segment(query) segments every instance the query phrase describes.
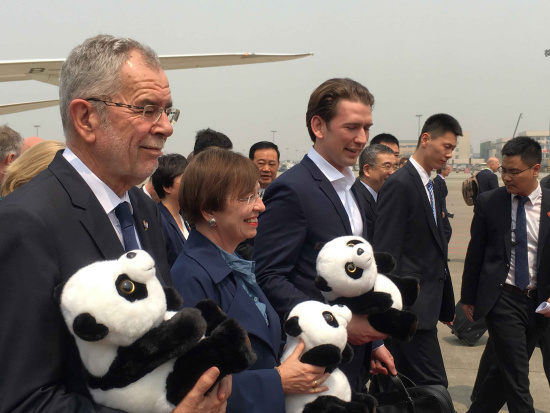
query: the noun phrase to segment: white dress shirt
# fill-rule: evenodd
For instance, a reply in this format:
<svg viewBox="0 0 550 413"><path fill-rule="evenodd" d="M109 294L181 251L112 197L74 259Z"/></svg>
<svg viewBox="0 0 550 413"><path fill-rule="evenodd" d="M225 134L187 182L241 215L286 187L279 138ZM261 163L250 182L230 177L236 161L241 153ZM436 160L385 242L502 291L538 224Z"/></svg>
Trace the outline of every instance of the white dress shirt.
<svg viewBox="0 0 550 413"><path fill-rule="evenodd" d="M311 147L307 155L328 179L338 195L347 213L352 230L353 235L362 236L363 232L363 223L359 208L351 190L352 185L355 181L355 177L351 168L347 167L342 174L328 162Z"/></svg>
<svg viewBox="0 0 550 413"><path fill-rule="evenodd" d="M535 289L537 286L537 278L536 280L537 270L536 265L540 218L542 199L542 191L539 183L537 187L528 197L529 199L525 204L526 221L527 229L528 261L529 269L530 283L526 289ZM511 225L512 233L512 242L510 266L506 281L507 284L515 285L515 236L516 220L518 201L515 194L511 194L511 207L512 221Z"/></svg>

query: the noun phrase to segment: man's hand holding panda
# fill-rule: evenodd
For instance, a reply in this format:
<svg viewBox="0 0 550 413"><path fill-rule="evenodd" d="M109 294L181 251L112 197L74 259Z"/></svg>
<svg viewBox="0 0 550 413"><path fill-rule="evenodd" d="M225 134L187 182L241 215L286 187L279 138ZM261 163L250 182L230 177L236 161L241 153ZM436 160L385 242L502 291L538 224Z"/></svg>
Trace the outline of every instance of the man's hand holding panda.
<svg viewBox="0 0 550 413"><path fill-rule="evenodd" d="M351 321L347 326L348 338L348 343L355 345L360 345L372 342L373 341L386 339L388 335L377 330L371 325L368 319L368 316L363 314L353 314Z"/></svg>

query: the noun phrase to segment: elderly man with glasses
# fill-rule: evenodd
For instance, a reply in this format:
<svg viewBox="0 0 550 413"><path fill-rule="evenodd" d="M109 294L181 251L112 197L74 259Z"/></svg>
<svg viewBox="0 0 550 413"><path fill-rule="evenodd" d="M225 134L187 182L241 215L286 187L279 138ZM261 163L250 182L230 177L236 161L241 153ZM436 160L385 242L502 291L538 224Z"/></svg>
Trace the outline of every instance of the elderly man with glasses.
<svg viewBox="0 0 550 413"><path fill-rule="evenodd" d="M155 171L166 140L173 132L172 124L178 119L179 111L173 108L168 80L154 51L134 40L101 35L87 40L73 50L63 65L60 78L60 108L67 148L59 152L48 168L29 183L3 200L0 206L0 276L3 284L0 294L0 363L4 379L0 381L0 412L60 411L111 411L93 403L86 387L76 345L65 325L52 295L55 287L63 283L80 268L99 260L116 259L129 250L139 248L148 251L155 259L158 277L164 285L170 285L171 281L158 210L153 202L136 186ZM203 396L219 374L215 369L206 373L175 411L218 411L230 393L230 381L225 379L207 396Z"/></svg>

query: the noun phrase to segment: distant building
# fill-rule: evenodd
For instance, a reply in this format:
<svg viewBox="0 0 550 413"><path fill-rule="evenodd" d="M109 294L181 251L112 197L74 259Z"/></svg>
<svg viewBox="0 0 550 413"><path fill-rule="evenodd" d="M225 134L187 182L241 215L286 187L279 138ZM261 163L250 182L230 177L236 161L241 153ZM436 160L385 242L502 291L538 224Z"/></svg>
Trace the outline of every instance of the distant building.
<svg viewBox="0 0 550 413"><path fill-rule="evenodd" d="M485 163L490 157L498 157L497 154L496 147L496 143L492 141L485 141L480 144L480 158L484 159Z"/></svg>
<svg viewBox="0 0 550 413"><path fill-rule="evenodd" d="M550 148L550 137L549 131L525 131L517 134L516 136L522 136L529 137L537 141L541 145L542 149L542 153L541 170L546 172L550 166L549 150Z"/></svg>

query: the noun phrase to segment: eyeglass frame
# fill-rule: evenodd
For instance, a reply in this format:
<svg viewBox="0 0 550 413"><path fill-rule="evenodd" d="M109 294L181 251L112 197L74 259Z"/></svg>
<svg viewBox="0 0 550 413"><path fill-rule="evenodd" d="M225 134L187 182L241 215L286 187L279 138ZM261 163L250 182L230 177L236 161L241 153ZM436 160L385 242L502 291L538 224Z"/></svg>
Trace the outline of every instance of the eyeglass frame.
<svg viewBox="0 0 550 413"><path fill-rule="evenodd" d="M249 195L247 198L236 198L236 200L242 202L246 202L248 206L249 205L251 204L251 200L254 199L254 200L252 203L253 206L256 202L258 198L262 199L262 194L258 193Z"/></svg>
<svg viewBox="0 0 550 413"><path fill-rule="evenodd" d="M378 165L378 163L374 165L370 164L366 164L372 167L373 169L380 168L388 171L393 169L395 172L398 168L399 170L398 164L391 165L391 164L386 166L385 164L389 163L387 162L381 163L383 164Z"/></svg>
<svg viewBox="0 0 550 413"><path fill-rule="evenodd" d="M171 124L175 124L179 117L180 113L180 109L168 108L164 108L160 106L151 104L142 106L133 105L125 104L120 102L116 102L104 100L96 98L87 98L86 101L93 102L103 102L106 106L121 107L130 109L141 110L142 114L141 119L146 120L145 114L146 108L150 107L160 109L158 112L158 116L153 123L158 122L163 112L167 115ZM172 115L172 118L169 117Z"/></svg>
<svg viewBox="0 0 550 413"><path fill-rule="evenodd" d="M520 171L517 171L511 172L500 166L499 167L497 170L502 176L507 175L508 175L513 178L518 176L522 173L532 168L538 164L536 164L532 166Z"/></svg>

